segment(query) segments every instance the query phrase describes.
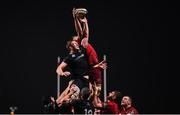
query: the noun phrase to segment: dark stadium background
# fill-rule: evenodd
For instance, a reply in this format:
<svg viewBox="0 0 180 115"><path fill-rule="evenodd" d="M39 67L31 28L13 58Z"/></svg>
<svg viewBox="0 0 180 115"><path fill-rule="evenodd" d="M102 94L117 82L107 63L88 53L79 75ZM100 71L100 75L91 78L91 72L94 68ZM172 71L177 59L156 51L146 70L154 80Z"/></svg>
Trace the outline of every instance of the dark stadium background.
<svg viewBox="0 0 180 115"><path fill-rule="evenodd" d="M87 16L89 25L90 33L89 42L93 45L97 52L100 60L102 60L105 53L107 56L108 67L107 72L107 87L108 91L115 90L119 90L122 94L131 96L135 106L140 113L171 113L176 112L168 106L169 95L168 64L168 26L166 17L168 4L168 1L164 1L160 3L149 1L126 0L122 1L76 0L28 0L24 1L16 0L5 1L1 4L3 9L2 11L4 15L1 16L3 27L2 35L0 44L1 54L0 64L1 68L0 83L0 113L10 113L9 107L14 106L18 107L17 113L42 113L41 109L43 96L56 96L57 75L55 71L57 66L57 56L61 56L63 58L67 55L67 51L65 48L66 41L69 40L72 35L75 35L75 31L71 12L73 7L84 7L89 11ZM67 84L68 78L62 78L61 88L63 89Z"/></svg>

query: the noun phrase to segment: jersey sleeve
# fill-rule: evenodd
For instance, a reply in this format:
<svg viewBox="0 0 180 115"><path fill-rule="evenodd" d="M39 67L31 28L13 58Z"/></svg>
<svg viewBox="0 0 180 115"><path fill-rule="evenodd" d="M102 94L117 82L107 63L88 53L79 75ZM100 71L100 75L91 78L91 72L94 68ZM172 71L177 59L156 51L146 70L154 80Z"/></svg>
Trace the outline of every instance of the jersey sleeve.
<svg viewBox="0 0 180 115"><path fill-rule="evenodd" d="M133 107L132 111L129 113L135 114L139 114L137 110Z"/></svg>
<svg viewBox="0 0 180 115"><path fill-rule="evenodd" d="M68 64L69 64L71 59L70 56L70 55L66 57L63 59L63 62L67 63Z"/></svg>

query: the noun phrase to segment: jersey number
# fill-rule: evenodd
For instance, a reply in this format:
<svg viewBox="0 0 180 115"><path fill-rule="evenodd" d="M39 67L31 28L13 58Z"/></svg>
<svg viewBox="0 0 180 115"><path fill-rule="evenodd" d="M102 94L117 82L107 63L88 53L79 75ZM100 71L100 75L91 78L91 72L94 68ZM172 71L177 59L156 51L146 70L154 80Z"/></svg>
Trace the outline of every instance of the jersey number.
<svg viewBox="0 0 180 115"><path fill-rule="evenodd" d="M86 115L87 114L93 114L92 110L84 109Z"/></svg>

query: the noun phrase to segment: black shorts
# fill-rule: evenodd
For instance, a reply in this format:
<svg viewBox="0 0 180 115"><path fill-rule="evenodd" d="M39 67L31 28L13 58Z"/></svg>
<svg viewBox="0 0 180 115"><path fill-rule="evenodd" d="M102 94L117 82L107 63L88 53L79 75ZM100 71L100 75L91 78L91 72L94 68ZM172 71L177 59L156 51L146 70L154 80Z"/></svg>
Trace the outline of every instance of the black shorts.
<svg viewBox="0 0 180 115"><path fill-rule="evenodd" d="M89 87L89 80L85 78L76 78L78 79L73 79L75 80L71 83L74 84L80 89L80 90L85 87Z"/></svg>

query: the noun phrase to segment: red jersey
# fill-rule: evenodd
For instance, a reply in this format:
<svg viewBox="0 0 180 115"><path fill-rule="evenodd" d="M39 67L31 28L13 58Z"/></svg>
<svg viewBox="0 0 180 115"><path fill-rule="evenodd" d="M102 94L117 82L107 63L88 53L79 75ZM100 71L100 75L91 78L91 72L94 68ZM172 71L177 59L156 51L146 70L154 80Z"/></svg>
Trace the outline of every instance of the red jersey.
<svg viewBox="0 0 180 115"><path fill-rule="evenodd" d="M107 108L101 112L104 114L119 114L120 111L119 110L118 104L113 101L108 101L107 104Z"/></svg>
<svg viewBox="0 0 180 115"><path fill-rule="evenodd" d="M89 44L88 45L86 49L87 54L88 58L88 62L90 66L93 66L99 63L98 57L96 52L94 48ZM94 80L97 84L101 84L102 82L101 75L102 77L101 73L101 69L99 68L92 68L89 73L90 77L90 82L92 82L93 84Z"/></svg>
<svg viewBox="0 0 180 115"><path fill-rule="evenodd" d="M88 58L88 64L91 66L93 66L99 63L98 57L96 52L94 48L93 48L91 44L88 43L88 45L86 49L86 53ZM101 75L102 77L101 73L101 69L97 68L92 68L89 73L90 77L90 82L92 82L93 84L94 80L97 84L101 84L102 82ZM81 42L79 38L78 40L78 43L81 44L80 42Z"/></svg>
<svg viewBox="0 0 180 115"><path fill-rule="evenodd" d="M131 106L132 107L125 109L126 108L122 108L120 111L120 114L138 114L138 112L135 108Z"/></svg>
<svg viewBox="0 0 180 115"><path fill-rule="evenodd" d="M99 63L98 57L96 52L94 48L93 48L91 44L88 43L88 45L86 49L87 54L88 58L88 62L90 65L94 65ZM79 38L77 41L79 45L81 44L81 40Z"/></svg>

